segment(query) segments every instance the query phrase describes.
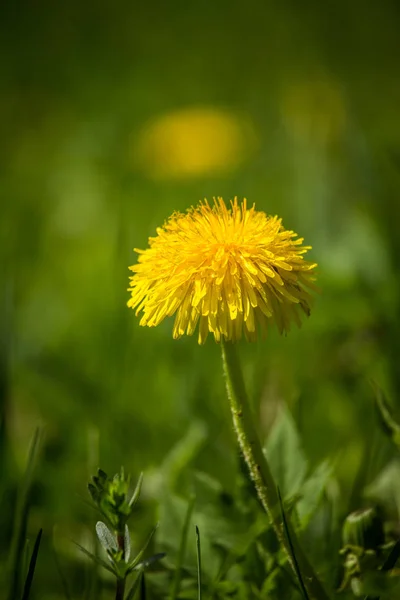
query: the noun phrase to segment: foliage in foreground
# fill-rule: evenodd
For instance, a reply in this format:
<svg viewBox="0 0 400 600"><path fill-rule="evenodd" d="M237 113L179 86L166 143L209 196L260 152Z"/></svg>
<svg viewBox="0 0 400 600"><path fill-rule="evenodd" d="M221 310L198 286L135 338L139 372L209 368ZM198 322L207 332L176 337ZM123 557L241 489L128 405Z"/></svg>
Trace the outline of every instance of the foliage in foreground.
<svg viewBox="0 0 400 600"><path fill-rule="evenodd" d="M87 589L74 590L60 569L60 594L56 598L115 598L120 600L212 598L216 599L307 598L300 571L296 580L290 569L255 495L244 464L239 460L236 489L229 494L221 484L206 473L194 472L191 481L192 493L188 499L177 493L176 480L187 470L196 433L191 432L171 454L156 494L158 523L149 531L143 543L135 536L138 522L149 508L141 496L143 477L141 473L132 493L130 477L122 471L111 478L100 468L88 485L92 507L100 517L93 525L97 541L92 551L80 543L75 560L91 571L96 584ZM338 514L333 465L324 462L311 469L305 456L295 424L288 410L282 408L266 444L265 451L279 487L283 520L288 513L331 597L340 594L341 598L361 597L369 600L398 598L400 586L396 563L400 553L400 541L396 540L398 521L385 515L390 513L385 498L387 490L381 479L390 466L385 466L372 483L364 478L363 504L344 519ZM13 545L10 552L8 588L8 600L46 598L44 590L35 590L35 567L40 560L41 528L32 548L25 539L30 506L30 490L41 437L38 431L33 440L16 510ZM376 404L380 419L393 442L393 451L398 452L398 427L381 391L376 388Z"/></svg>

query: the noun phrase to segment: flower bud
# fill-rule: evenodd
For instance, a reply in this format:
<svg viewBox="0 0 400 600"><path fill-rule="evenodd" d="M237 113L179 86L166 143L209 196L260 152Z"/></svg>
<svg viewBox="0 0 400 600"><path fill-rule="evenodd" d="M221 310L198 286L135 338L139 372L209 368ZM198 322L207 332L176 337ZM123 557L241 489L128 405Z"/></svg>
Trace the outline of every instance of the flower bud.
<svg viewBox="0 0 400 600"><path fill-rule="evenodd" d="M361 548L365 550L378 550L384 543L384 538L383 521L375 507L362 509L349 514L344 523L342 532L343 546L353 546Z"/></svg>

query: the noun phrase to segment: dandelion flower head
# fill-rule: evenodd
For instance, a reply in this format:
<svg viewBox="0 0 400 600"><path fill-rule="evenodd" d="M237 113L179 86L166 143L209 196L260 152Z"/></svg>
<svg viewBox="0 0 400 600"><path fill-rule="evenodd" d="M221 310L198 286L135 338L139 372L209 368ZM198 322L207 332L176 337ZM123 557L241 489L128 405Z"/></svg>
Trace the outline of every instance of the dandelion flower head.
<svg viewBox="0 0 400 600"><path fill-rule="evenodd" d="M212 206L206 200L184 214L174 213L163 226L157 229L157 236L149 239L149 247L145 250L134 249L139 254L138 263L131 267L129 307L136 309L136 315L142 313L140 322L141 326L156 326L166 317L175 315L173 337L178 338L185 334L192 335L198 325L198 342L203 345L210 331L218 343L222 339L236 341L244 335L250 341L256 340L258 332L265 333L269 323L276 323L280 333L288 332L293 321L299 326L301 312L309 316L311 300L310 290L315 288L313 283L316 264L306 261L303 256L311 247L302 245L304 240L282 226L281 219L247 207L246 198L239 204L236 197L227 208L222 198L217 198Z"/></svg>

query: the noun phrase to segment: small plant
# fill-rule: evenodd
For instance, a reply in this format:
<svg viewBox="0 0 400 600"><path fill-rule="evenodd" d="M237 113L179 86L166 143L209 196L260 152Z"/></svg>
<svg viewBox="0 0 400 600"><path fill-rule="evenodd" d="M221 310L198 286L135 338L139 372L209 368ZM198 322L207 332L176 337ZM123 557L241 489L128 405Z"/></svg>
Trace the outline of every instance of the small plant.
<svg viewBox="0 0 400 600"><path fill-rule="evenodd" d="M344 523L342 532L343 542L343 548L339 551L343 558L344 575L339 591L344 591L348 586L356 597L364 596L369 600L377 599L382 595L398 590L398 578L392 571L390 579L388 579L388 572L392 570L399 555L400 548L398 543L391 542L385 543L384 524L382 519L376 508L372 507L356 511L348 515Z"/></svg>
<svg viewBox="0 0 400 600"><path fill-rule="evenodd" d="M144 571L146 567L163 557L164 553L157 554L148 559L143 559L146 550L157 528L157 525L153 528L144 545L135 557L131 557L131 538L127 522L132 515L135 506L139 498L144 474L141 474L132 495L130 495L130 476L126 477L123 469L111 479L99 468L97 475L92 477L92 481L88 485L89 492L94 503L105 520L96 522L96 532L99 540L108 557L109 563L80 546L78 547L92 559L114 575L116 579L116 591L115 600L133 600L140 588L141 599L145 598L145 588ZM138 573L128 593L125 596L127 579L134 572Z"/></svg>

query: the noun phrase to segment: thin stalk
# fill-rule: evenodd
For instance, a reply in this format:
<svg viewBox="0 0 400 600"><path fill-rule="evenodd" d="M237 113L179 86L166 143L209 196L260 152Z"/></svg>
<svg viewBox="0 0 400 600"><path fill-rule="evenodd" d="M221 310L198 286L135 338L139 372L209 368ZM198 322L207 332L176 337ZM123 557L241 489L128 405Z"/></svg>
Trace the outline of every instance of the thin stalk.
<svg viewBox="0 0 400 600"><path fill-rule="evenodd" d="M259 498L281 545L285 552L289 563L297 577L296 568L293 559L293 553L284 531L277 488L255 427L252 413L246 392L243 377L235 347L232 343L221 340L223 366L226 379L227 390L235 430L241 450L247 464ZM288 518L287 526L290 530L290 537L307 592L315 600L328 600L329 598L303 552Z"/></svg>
<svg viewBox="0 0 400 600"><path fill-rule="evenodd" d="M181 539L175 573L172 583L170 595L169 600L176 600L179 594L181 582L182 572L182 566L184 562L185 558L188 534L189 527L194 507L195 501L194 495L189 501L184 523L181 535Z"/></svg>
<svg viewBox="0 0 400 600"><path fill-rule="evenodd" d="M14 530L10 553L10 585L8 599L11 600L20 597L21 577L21 571L23 552L30 506L29 499L29 495L40 444L42 429L38 427L35 431L31 444L26 468L18 495L14 523Z"/></svg>
<svg viewBox="0 0 400 600"><path fill-rule="evenodd" d="M30 561L27 575L25 581L23 593L22 600L29 600L30 592L33 580L37 560L39 551L42 534L43 530L41 528L36 538L34 547Z"/></svg>
<svg viewBox="0 0 400 600"><path fill-rule="evenodd" d="M118 577L117 582L116 593L115 600L122 600L124 599L125 589L125 582L126 584L125 578L122 578Z"/></svg>
<svg viewBox="0 0 400 600"><path fill-rule="evenodd" d="M201 549L200 532L198 527L196 524L195 528L196 532L196 539L197 559L197 563L198 585L198 600L202 600L202 577L201 554Z"/></svg>
<svg viewBox="0 0 400 600"><path fill-rule="evenodd" d="M126 581L126 575L122 576L117 576L117 583L115 600L124 600ZM118 549L122 551L121 560L124 561L125 559L125 537L124 532L119 531L117 534L117 539Z"/></svg>

